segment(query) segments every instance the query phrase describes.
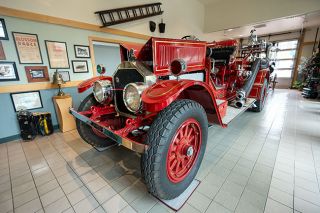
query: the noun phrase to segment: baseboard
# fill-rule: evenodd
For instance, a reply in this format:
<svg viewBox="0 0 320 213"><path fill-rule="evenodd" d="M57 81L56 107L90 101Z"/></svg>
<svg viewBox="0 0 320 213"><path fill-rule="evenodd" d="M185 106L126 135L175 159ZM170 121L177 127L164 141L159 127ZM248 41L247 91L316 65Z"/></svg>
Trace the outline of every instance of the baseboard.
<svg viewBox="0 0 320 213"><path fill-rule="evenodd" d="M20 134L16 134L18 135L15 135L3 138L0 138L0 144L16 140L21 139ZM59 127L59 125L54 125L53 127L54 131L55 131L59 130L60 132Z"/></svg>

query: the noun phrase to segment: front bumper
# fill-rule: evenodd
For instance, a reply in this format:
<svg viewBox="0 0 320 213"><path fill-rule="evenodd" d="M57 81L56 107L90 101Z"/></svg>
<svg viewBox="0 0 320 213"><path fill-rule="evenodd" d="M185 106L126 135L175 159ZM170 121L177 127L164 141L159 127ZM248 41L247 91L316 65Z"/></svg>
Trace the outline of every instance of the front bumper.
<svg viewBox="0 0 320 213"><path fill-rule="evenodd" d="M128 138L124 137L121 136L113 132L113 131L106 127L102 126L98 123L83 115L77 112L75 109L71 108L70 109L70 114L71 114L77 119L98 130L111 139L121 145L129 149L139 153L143 153L146 151L147 147L147 145L136 142Z"/></svg>

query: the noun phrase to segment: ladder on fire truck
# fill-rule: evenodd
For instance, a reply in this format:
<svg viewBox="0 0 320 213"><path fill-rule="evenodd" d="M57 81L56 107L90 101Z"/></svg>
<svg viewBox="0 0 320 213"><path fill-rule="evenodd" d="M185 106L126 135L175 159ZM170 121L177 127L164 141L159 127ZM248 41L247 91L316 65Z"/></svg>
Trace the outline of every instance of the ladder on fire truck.
<svg viewBox="0 0 320 213"><path fill-rule="evenodd" d="M161 7L162 3L158 2L159 3L155 3L140 5L128 7L120 8L113 9L100 11L95 12L95 14L98 14L102 22L102 26L100 27L105 27L109 26L123 23L141 19L154 16L160 15L164 12L161 9Z"/></svg>

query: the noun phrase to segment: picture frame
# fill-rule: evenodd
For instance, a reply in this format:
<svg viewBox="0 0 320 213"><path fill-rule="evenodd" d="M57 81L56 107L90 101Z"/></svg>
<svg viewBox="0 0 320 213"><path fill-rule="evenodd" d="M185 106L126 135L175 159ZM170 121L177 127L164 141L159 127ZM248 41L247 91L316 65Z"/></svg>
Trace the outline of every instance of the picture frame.
<svg viewBox="0 0 320 213"><path fill-rule="evenodd" d="M90 58L91 56L90 52L90 48L89 46L81 45L74 45L75 57L78 58Z"/></svg>
<svg viewBox="0 0 320 213"><path fill-rule="evenodd" d="M3 18L0 18L0 40L9 40L7 31L5 21Z"/></svg>
<svg viewBox="0 0 320 213"><path fill-rule="evenodd" d="M73 73L87 73L89 72L88 65L87 61L85 60L72 60Z"/></svg>
<svg viewBox="0 0 320 213"><path fill-rule="evenodd" d="M45 82L50 81L49 77L48 70L47 66L25 66L25 70L27 78L29 83L40 82Z"/></svg>
<svg viewBox="0 0 320 213"><path fill-rule="evenodd" d="M16 49L20 65L21 64L42 64L43 62L40 48L39 44L38 35L36 34L27 33L19 32L12 32L12 34Z"/></svg>
<svg viewBox="0 0 320 213"><path fill-rule="evenodd" d="M43 106L40 92L39 90L37 91L31 91L14 93L10 93L11 98L15 111L17 112L21 110L29 110L43 108Z"/></svg>
<svg viewBox="0 0 320 213"><path fill-rule="evenodd" d="M0 64L0 81L19 81L19 76L17 70L16 64L15 62L1 61Z"/></svg>
<svg viewBox="0 0 320 213"><path fill-rule="evenodd" d="M0 42L0 60L6 60L6 58L3 46L1 40Z"/></svg>
<svg viewBox="0 0 320 213"><path fill-rule="evenodd" d="M59 75L60 73L62 77L62 79L66 82L72 81L70 79L70 75L69 71L58 71Z"/></svg>
<svg viewBox="0 0 320 213"><path fill-rule="evenodd" d="M46 47L49 63L50 68L53 69L69 69L70 67L68 53L67 46L66 42L53 41L49 40L45 40Z"/></svg>

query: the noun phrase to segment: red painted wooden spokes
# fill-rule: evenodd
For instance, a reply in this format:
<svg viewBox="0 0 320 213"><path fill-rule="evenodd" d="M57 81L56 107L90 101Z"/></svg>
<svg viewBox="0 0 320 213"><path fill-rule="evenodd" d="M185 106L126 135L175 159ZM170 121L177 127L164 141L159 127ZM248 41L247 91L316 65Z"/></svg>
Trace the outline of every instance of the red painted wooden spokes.
<svg viewBox="0 0 320 213"><path fill-rule="evenodd" d="M188 175L192 168L199 154L202 141L202 138L200 124L193 118L189 118L181 124L173 138L169 147L166 163L167 175L170 181L177 183L183 180Z"/></svg>

